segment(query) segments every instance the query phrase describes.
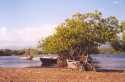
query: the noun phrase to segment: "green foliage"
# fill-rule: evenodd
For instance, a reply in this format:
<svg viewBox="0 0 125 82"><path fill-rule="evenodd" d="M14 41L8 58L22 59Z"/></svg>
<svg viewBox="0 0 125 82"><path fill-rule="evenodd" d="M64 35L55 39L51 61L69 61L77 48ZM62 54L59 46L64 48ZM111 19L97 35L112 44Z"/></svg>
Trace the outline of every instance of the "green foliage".
<svg viewBox="0 0 125 82"><path fill-rule="evenodd" d="M81 14L83 13L78 13L74 14L71 18L69 18L62 23L56 27L56 33L48 37L44 40L43 41L41 45L42 45L42 51L46 53L51 53L66 54L68 56L78 56L82 54L87 54L92 53L94 49L98 49L96 48L101 44L105 43L105 42L114 40L116 36L116 32L117 33L119 32L118 27L119 29L119 24L118 20L114 17L113 16L105 18L103 17L101 12L97 11L94 11L96 12Z"/></svg>
<svg viewBox="0 0 125 82"><path fill-rule="evenodd" d="M125 30L125 21L124 21L121 23L122 31Z"/></svg>
<svg viewBox="0 0 125 82"><path fill-rule="evenodd" d="M117 51L122 51L123 50L123 46L122 41L115 39L117 40L113 40L111 43L111 46Z"/></svg>
<svg viewBox="0 0 125 82"><path fill-rule="evenodd" d="M111 40L111 44L113 48L117 51L124 52L125 50L125 21L124 21L120 24L121 32L119 32L123 35L119 37L121 37L121 39L116 37L112 42Z"/></svg>

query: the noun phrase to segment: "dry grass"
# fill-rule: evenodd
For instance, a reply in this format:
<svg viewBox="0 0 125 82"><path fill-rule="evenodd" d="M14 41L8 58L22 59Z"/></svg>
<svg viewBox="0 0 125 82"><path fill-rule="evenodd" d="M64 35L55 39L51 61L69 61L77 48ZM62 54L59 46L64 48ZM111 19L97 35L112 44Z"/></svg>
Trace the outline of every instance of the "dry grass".
<svg viewBox="0 0 125 82"><path fill-rule="evenodd" d="M73 71L68 69L52 68L25 68L21 69L13 68L0 68L0 82L125 82L125 75L124 73L114 72L83 72Z"/></svg>

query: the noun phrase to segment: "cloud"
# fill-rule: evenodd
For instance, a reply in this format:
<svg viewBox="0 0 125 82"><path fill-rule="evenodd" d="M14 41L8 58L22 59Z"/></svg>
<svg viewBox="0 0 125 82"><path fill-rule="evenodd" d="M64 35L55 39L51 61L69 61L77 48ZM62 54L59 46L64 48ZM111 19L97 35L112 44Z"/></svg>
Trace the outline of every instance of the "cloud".
<svg viewBox="0 0 125 82"><path fill-rule="evenodd" d="M36 46L38 42L41 38L44 38L48 36L54 32L54 29L55 25L51 25L45 24L47 25L42 25L38 27L31 27L15 28L11 29L6 27L1 27L0 30L0 48L4 48L15 49L25 48L32 47Z"/></svg>
<svg viewBox="0 0 125 82"><path fill-rule="evenodd" d="M120 1L116 0L114 1L113 2L114 6L115 5L119 4L119 2Z"/></svg>

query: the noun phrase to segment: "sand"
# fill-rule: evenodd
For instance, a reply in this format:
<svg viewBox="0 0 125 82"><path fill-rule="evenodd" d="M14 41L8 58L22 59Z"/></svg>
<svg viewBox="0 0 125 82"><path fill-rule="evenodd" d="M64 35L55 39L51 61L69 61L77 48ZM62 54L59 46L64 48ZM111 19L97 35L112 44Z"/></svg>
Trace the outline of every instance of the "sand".
<svg viewBox="0 0 125 82"><path fill-rule="evenodd" d="M68 69L56 68L0 68L0 82L125 82L125 73L123 72L81 72L73 70Z"/></svg>

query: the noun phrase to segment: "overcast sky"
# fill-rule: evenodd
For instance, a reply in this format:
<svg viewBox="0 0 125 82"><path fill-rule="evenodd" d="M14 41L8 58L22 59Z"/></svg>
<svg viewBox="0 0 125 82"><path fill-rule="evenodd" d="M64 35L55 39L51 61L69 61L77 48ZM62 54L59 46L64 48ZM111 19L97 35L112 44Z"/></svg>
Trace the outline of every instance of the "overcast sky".
<svg viewBox="0 0 125 82"><path fill-rule="evenodd" d="M96 10L100 10L106 16L115 16L120 20L125 20L125 0L0 0L0 48L14 48L14 49L18 48L22 48L33 47L37 44L40 39L49 35L53 33L55 25L63 21L74 13L79 11L82 12L87 12Z"/></svg>

